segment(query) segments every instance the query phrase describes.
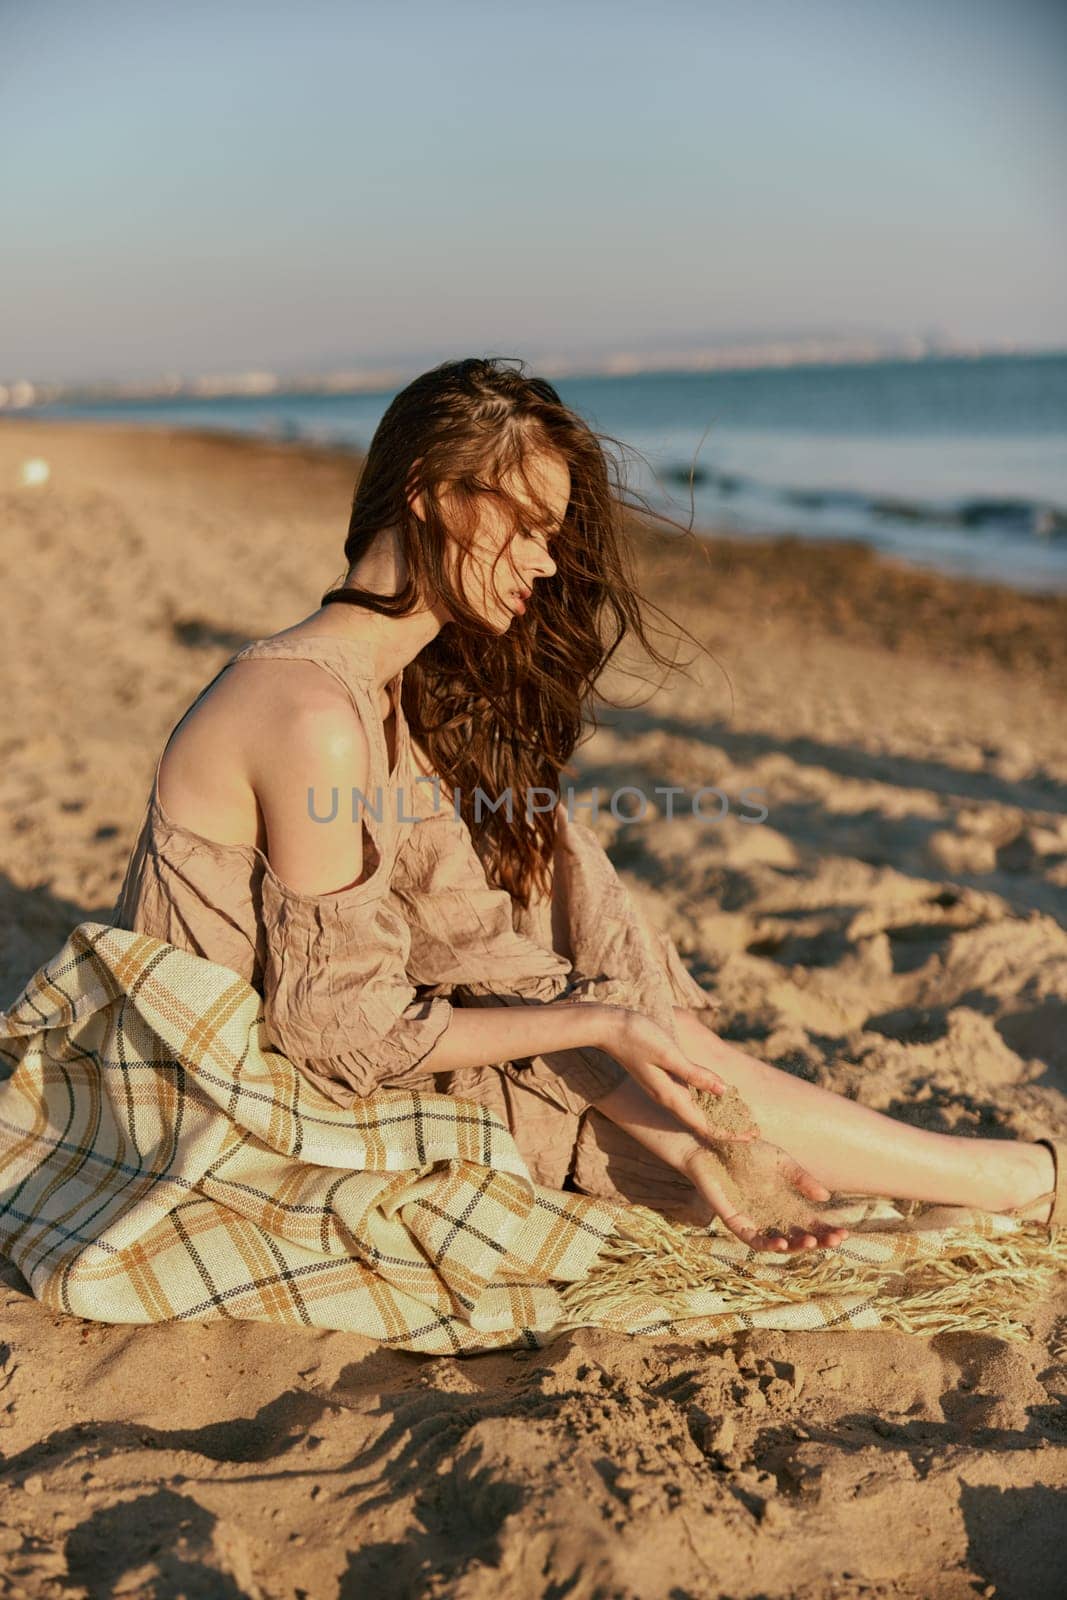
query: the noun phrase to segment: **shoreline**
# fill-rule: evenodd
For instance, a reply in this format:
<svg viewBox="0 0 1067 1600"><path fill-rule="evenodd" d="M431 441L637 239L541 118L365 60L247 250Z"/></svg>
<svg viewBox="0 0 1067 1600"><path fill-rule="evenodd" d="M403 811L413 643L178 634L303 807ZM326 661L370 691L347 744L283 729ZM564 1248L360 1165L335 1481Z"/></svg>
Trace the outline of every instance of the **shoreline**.
<svg viewBox="0 0 1067 1600"><path fill-rule="evenodd" d="M641 514L630 512L626 522L636 549L650 563L671 547L672 579L696 582L705 594L710 583L732 603L789 607L797 624L832 629L838 637L910 650L930 649L942 660L987 659L1008 667L1027 668L1051 686L1067 688L1067 590L1038 595L998 580L952 575L877 551L861 539L822 540L797 533L742 535L701 525L688 536L661 524L662 533L645 531ZM167 450L180 449L181 440L222 460L228 452L236 460L276 459L332 477L340 473L353 481L366 455L358 448L252 435L238 430L102 421L31 419L0 414L0 440L11 444L25 426L42 437L112 438L121 450L145 435Z"/></svg>

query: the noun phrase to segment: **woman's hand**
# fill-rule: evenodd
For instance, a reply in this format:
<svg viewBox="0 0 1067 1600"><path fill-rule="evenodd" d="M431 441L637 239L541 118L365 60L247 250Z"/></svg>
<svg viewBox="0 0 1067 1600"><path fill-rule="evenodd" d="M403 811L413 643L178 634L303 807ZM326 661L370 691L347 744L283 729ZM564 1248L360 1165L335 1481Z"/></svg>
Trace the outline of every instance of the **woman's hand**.
<svg viewBox="0 0 1067 1600"><path fill-rule="evenodd" d="M665 1031L645 1014L620 1008L606 1008L605 1029L600 1043L628 1073L628 1078L595 1104L600 1111L667 1164L688 1178L694 1189L694 1219L708 1210L742 1241L755 1249L781 1252L836 1247L849 1235L847 1230L815 1215L803 1225L761 1226L731 1198L737 1188L715 1152L715 1146L743 1145L746 1181L772 1194L786 1186L809 1201L825 1202L832 1193L787 1152L761 1138L757 1126L738 1132L715 1129L687 1089L687 1083L721 1096L728 1087L718 1075L688 1057Z"/></svg>
<svg viewBox="0 0 1067 1600"><path fill-rule="evenodd" d="M804 1224L760 1228L738 1202L736 1181L731 1174L730 1149L736 1149L738 1162L743 1164L749 1193L781 1194L787 1186L810 1201L826 1201L831 1192L783 1150L757 1137L746 1141L727 1133L694 1137L661 1101L654 1100L636 1081L627 1077L594 1104L596 1109L688 1181L677 1207L670 1212L678 1219L701 1226L717 1216L733 1234L754 1249L782 1251L835 1246L847 1236L847 1231L815 1216ZM787 1201L784 1210L797 1209Z"/></svg>
<svg viewBox="0 0 1067 1600"><path fill-rule="evenodd" d="M816 1212L806 1228L796 1223L779 1228L771 1226L761 1230L747 1213L737 1209L728 1196L722 1180L723 1169L705 1147L694 1144L688 1154L682 1157L681 1168L727 1228L753 1249L783 1252L814 1248L834 1248L848 1237L848 1230L820 1219ZM745 1164L750 1181L759 1182L761 1170L769 1192L781 1188L783 1182L804 1198L817 1202L829 1200L831 1192L784 1150L763 1140L746 1145Z"/></svg>
<svg viewBox="0 0 1067 1600"><path fill-rule="evenodd" d="M720 1132L709 1126L706 1116L686 1086L690 1084L720 1097L728 1086L717 1074L686 1055L666 1030L645 1014L620 1007L603 1007L605 1022L600 1047L610 1054L652 1101L673 1115L674 1119L702 1144L754 1140L760 1135L757 1127L737 1132ZM598 1107L603 1110L606 1103L600 1100Z"/></svg>

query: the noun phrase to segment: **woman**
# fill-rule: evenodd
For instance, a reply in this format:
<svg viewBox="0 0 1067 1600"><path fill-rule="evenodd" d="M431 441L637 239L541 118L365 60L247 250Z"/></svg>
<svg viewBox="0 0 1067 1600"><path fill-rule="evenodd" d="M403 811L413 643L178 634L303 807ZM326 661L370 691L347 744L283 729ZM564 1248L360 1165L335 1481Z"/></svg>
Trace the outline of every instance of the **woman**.
<svg viewBox="0 0 1067 1600"><path fill-rule="evenodd" d="M325 1092L343 1103L379 1088L417 1084L495 1105L538 1181L626 1198L724 1226L758 1250L836 1248L848 1235L817 1208L834 1190L960 1204L1050 1220L1056 1175L1053 1144L950 1137L916 1129L793 1077L728 1045L706 1026L707 1001L664 934L653 940L673 1002L672 1018L649 1016L625 952L616 972L587 973L572 963L564 892L609 900L584 911L611 926L610 896L635 952L647 938L590 831L568 822L563 805L545 805L581 736L599 675L627 633L663 662L645 634L621 528L621 503L600 438L566 407L551 385L493 359L444 363L395 397L374 436L352 506L344 579L309 617L236 653L189 708L167 741L112 921L235 968L263 993L270 1040ZM739 1207L713 1151L741 1138L796 1198L787 1226L756 1225L754 1204ZM708 1122L691 1090L720 1096L730 1085L741 1093L759 1127L730 1133Z"/></svg>

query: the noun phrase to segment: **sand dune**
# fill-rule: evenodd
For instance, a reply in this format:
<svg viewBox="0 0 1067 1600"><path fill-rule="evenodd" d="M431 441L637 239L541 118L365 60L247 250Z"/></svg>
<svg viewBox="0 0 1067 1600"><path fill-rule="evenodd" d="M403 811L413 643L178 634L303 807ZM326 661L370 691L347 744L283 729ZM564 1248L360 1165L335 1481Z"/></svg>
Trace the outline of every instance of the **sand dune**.
<svg viewBox="0 0 1067 1600"><path fill-rule="evenodd" d="M353 1598L358 1595L634 1597L1010 1596L1035 1600L1062 1594L1064 1490L1067 1485L1067 1284L1035 1311L1029 1344L965 1335L754 1332L722 1344L663 1344L581 1331L542 1351L450 1360L387 1351L350 1335L243 1324L110 1327L49 1314L9 1266L0 1283L0 1595ZM1067 599L1045 601L887 566L866 551L724 541L655 554L639 539L647 592L715 653L650 697L617 675L612 686L640 705L609 709L576 761L582 788L719 787L731 800L725 818L596 823L628 887L722 1002L721 1032L768 1061L924 1128L1027 1139L1067 1126ZM228 651L305 616L337 577L356 461L295 446L17 419L0 424L5 720L0 767L0 1004L6 1005L77 922L110 911L164 735ZM756 826L740 819L738 796L760 789L768 817ZM48 483L18 484L22 462L47 459Z"/></svg>

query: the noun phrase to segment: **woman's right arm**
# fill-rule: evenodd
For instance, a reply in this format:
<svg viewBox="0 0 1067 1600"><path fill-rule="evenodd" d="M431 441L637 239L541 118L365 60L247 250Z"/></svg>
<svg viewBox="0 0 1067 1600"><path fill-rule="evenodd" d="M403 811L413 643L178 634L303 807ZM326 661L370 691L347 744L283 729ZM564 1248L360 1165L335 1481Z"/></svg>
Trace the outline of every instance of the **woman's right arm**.
<svg viewBox="0 0 1067 1600"><path fill-rule="evenodd" d="M686 1085L691 1083L718 1095L727 1087L718 1075L689 1058L663 1029L647 1016L620 1006L565 999L558 1001L497 1006L453 1007L450 1021L420 1065L426 1071L449 1071L541 1055L551 1059L552 1054L577 1049L604 1052L609 1071L601 1073L602 1091L590 1097L590 1103L640 1137L645 1126L654 1134L656 1154L675 1161L692 1147L695 1137L702 1146L723 1141L721 1132L710 1139L708 1121Z"/></svg>
<svg viewBox="0 0 1067 1600"><path fill-rule="evenodd" d="M422 1061L427 1071L440 1072L489 1065L562 1051L592 1047L602 1049L612 1033L614 1007L566 1001L508 1005L453 1006L451 1020L431 1051Z"/></svg>

